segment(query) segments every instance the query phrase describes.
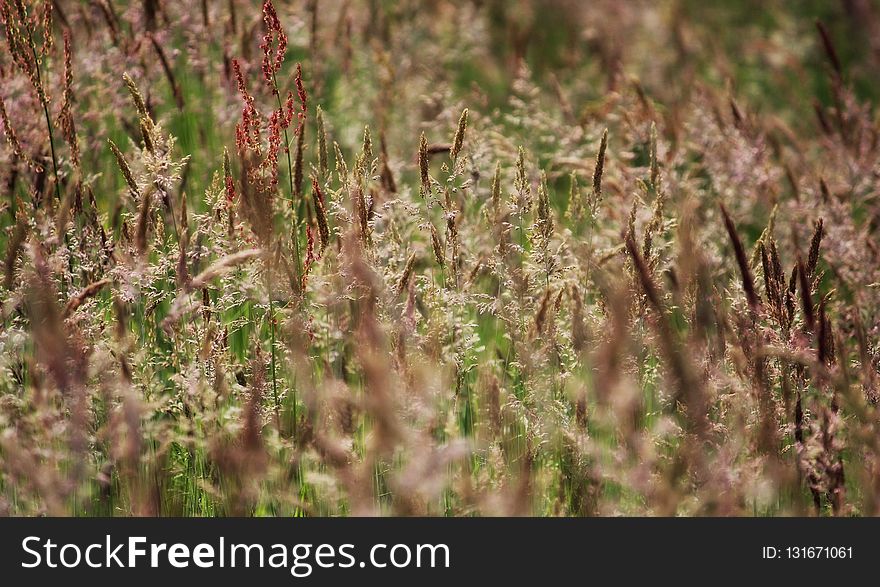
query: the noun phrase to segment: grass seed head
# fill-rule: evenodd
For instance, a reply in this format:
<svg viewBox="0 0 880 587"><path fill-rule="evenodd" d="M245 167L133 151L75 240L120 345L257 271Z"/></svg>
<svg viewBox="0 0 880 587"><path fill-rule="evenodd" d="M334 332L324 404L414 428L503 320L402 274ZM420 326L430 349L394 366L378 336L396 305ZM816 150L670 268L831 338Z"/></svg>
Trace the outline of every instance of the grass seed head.
<svg viewBox="0 0 880 587"><path fill-rule="evenodd" d="M458 157L463 145L468 119L468 110L466 107L461 113L451 147L450 154L453 161L457 161Z"/></svg>

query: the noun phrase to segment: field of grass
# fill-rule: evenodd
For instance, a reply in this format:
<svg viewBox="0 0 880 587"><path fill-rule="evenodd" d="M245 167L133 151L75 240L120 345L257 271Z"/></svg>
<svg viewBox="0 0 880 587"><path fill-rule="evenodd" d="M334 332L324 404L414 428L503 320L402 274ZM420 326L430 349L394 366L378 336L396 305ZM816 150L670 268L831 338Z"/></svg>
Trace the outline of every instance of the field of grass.
<svg viewBox="0 0 880 587"><path fill-rule="evenodd" d="M876 515L880 513L880 156L880 7L870 0L786 2L503 0L199 0L0 0L0 264L0 514L96 516Z"/></svg>

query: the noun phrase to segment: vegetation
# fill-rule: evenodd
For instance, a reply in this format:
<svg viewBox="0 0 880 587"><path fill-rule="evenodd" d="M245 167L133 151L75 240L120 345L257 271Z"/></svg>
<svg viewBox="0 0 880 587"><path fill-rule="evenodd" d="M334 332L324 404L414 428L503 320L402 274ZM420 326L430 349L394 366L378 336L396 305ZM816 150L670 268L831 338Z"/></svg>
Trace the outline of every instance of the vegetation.
<svg viewBox="0 0 880 587"><path fill-rule="evenodd" d="M447 515L874 515L880 512L880 129L874 105L880 94L880 9L870 2L654 2L337 0L170 2L0 0L0 121L7 145L0 145L0 250L4 272L0 292L0 512L10 515Z"/></svg>

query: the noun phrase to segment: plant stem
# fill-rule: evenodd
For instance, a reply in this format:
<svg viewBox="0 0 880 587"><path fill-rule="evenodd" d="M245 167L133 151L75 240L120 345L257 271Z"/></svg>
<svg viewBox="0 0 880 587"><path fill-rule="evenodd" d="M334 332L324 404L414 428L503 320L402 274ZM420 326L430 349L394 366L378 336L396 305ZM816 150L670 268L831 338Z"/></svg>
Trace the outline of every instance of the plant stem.
<svg viewBox="0 0 880 587"><path fill-rule="evenodd" d="M48 131L51 154L55 179L55 190L59 201L61 200L60 183L57 159L54 142L53 131L48 107L48 103L42 81L40 63L36 50L33 38L33 31L29 20L25 18L25 25L27 29L29 45L34 59L34 65L36 76L38 94L44 113ZM48 30L43 34L50 34ZM27 16L26 7L25 9L25 16Z"/></svg>
<svg viewBox="0 0 880 587"><path fill-rule="evenodd" d="M293 235L296 271L297 278L302 280L302 265L299 238L299 216L295 199L296 195L294 185L294 179L293 168L290 151L290 142L287 127L284 129L285 147L288 169L288 175L291 198L291 207L293 214L294 231ZM277 101L279 110L283 109L283 106L278 89L276 76L273 72L273 88Z"/></svg>
<svg viewBox="0 0 880 587"><path fill-rule="evenodd" d="M293 240L295 259L296 277L299 281L297 287L302 288L302 265L299 238L299 216L296 203L296 197L294 183L293 168L290 151L290 143L288 131L285 127L284 131L285 143L285 149L288 167L288 175L291 198L291 208L293 215ZM272 367L273 389L275 393L276 415L278 408L278 401L275 377L275 363L276 359L275 344L274 310L270 291L270 306L273 320L271 329L272 343ZM293 423L293 435L296 436L297 420L297 396L295 383L292 387ZM273 73L272 77L274 93L276 97L279 110L283 108L275 74Z"/></svg>
<svg viewBox="0 0 880 587"><path fill-rule="evenodd" d="M54 141L54 135L48 106L48 102L42 80L40 64L33 37L33 32L26 8L22 4L24 13L23 21L27 30L29 44L34 61L38 97L41 103L46 122L53 168L56 197L60 207L62 199L57 158ZM63 274L61 280L61 292L64 297L67 293L67 280ZM73 276L73 258L68 254L68 272ZM65 229L64 236L64 243L69 252L69 238ZM43 35L51 35L50 31L46 30Z"/></svg>

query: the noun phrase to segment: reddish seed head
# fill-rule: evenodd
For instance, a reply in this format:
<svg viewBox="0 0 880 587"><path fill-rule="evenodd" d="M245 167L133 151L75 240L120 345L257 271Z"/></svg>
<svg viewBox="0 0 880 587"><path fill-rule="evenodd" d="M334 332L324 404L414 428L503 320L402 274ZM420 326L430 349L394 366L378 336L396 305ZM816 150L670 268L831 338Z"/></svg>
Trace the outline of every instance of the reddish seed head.
<svg viewBox="0 0 880 587"><path fill-rule="evenodd" d="M231 175L227 175L225 179L226 197L228 203L232 204L235 199L236 195L234 183L233 179Z"/></svg>
<svg viewBox="0 0 880 587"><path fill-rule="evenodd" d="M275 74L279 71L284 60L288 41L271 0L266 0L263 5L263 18L266 25L266 32L262 38L260 47L263 54L262 69L265 81L272 89L273 93L278 94L277 87L275 83ZM275 47L273 55L273 43Z"/></svg>
<svg viewBox="0 0 880 587"><path fill-rule="evenodd" d="M263 163L263 166L269 169L273 186L277 185L278 179L277 165L278 157L282 141L282 136L284 120L284 116L281 110L274 110L270 118L269 135L269 148L266 159Z"/></svg>
<svg viewBox="0 0 880 587"><path fill-rule="evenodd" d="M64 60L64 76L63 99L60 116L59 116L62 133L70 149L72 161L77 165L79 161L79 149L77 141L75 125L71 111L73 97L72 90L73 79L72 70L72 53L70 35L69 31L65 29L63 34L64 44L63 56Z"/></svg>
<svg viewBox="0 0 880 587"><path fill-rule="evenodd" d="M285 104L284 111L283 128L287 129L290 125L293 117L295 105L294 104L294 97L292 93L288 91L288 95Z"/></svg>
<svg viewBox="0 0 880 587"><path fill-rule="evenodd" d="M303 85L302 76L302 68L300 63L297 63L295 81L301 106L301 116L304 117L307 110L307 95Z"/></svg>
<svg viewBox="0 0 880 587"><path fill-rule="evenodd" d="M243 96L247 96L247 92L244 81L240 66L240 62L236 59L233 59L232 62L233 68L236 78L238 89Z"/></svg>
<svg viewBox="0 0 880 587"><path fill-rule="evenodd" d="M315 251L315 239L313 225L307 225L306 228L307 243L306 258L301 282L303 291L306 289L308 273L316 260Z"/></svg>
<svg viewBox="0 0 880 587"><path fill-rule="evenodd" d="M231 176L226 178L226 191L227 199L231 204L235 198L235 189L233 180Z"/></svg>
<svg viewBox="0 0 880 587"><path fill-rule="evenodd" d="M262 153L261 152L260 142L261 144L260 116L254 105L254 98L250 94L247 89L241 69L240 64L238 60L233 60L233 68L235 75L239 92L244 102L241 121L236 126L236 144L240 152L250 150L258 154Z"/></svg>

